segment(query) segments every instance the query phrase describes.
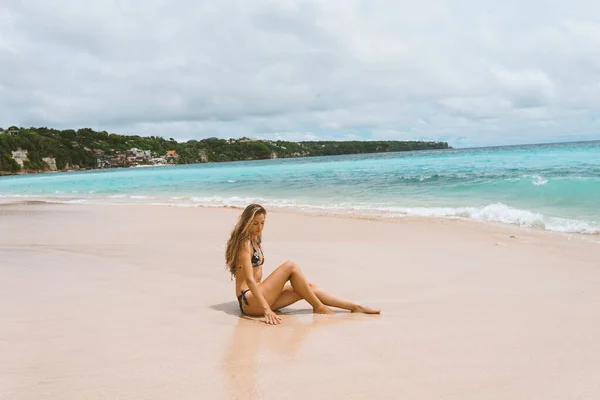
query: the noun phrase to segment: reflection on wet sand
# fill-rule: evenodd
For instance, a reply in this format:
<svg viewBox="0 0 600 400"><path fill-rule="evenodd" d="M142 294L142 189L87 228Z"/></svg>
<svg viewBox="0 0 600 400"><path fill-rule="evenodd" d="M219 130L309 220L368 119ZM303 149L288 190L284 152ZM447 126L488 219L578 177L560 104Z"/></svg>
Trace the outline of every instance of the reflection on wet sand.
<svg viewBox="0 0 600 400"><path fill-rule="evenodd" d="M308 314L281 314L283 322L280 326L270 326L264 323L261 318L255 318L240 316L237 324L232 333L231 339L223 358L223 367L231 399L261 399L261 392L257 377L261 366L265 361L264 354L268 351L274 358L281 358L291 362L298 356L299 351L306 340L317 328L321 329L328 326L353 320L357 316L349 313L342 313L334 316L328 316Z"/></svg>

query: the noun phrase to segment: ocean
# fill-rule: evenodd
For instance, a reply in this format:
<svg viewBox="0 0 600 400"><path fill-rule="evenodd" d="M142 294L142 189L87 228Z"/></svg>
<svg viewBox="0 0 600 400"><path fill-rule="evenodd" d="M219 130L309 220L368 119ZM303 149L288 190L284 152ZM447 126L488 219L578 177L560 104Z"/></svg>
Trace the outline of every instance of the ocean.
<svg viewBox="0 0 600 400"><path fill-rule="evenodd" d="M484 222L502 223L551 231L597 235L600 231L600 141L584 142L406 152L201 164L145 168L132 168L37 174L0 177L0 204L29 201L57 202L61 203L118 204L143 203L159 206L208 207L236 206L243 207L252 202L258 202L269 208L283 208L312 213L324 213L385 218L416 216L471 219Z"/></svg>

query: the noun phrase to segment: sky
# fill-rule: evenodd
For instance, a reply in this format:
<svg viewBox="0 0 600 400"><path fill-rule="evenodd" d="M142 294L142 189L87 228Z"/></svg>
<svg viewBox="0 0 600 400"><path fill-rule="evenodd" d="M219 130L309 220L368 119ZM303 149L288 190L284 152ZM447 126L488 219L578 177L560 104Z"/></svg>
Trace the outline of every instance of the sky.
<svg viewBox="0 0 600 400"><path fill-rule="evenodd" d="M299 1L277 0L145 0L98 0L90 3L79 0L0 0L0 127L16 126L67 129L89 128L123 134L171 137L179 141L210 137L231 138L248 137L275 140L442 140L457 148L479 146L600 139L600 2L589 0L556 1L420 0L313 0Z"/></svg>

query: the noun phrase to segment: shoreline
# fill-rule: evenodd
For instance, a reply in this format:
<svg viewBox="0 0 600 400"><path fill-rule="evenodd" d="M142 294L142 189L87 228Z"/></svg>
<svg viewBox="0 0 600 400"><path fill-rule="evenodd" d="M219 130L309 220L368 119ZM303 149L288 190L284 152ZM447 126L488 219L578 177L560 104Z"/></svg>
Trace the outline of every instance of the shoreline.
<svg viewBox="0 0 600 400"><path fill-rule="evenodd" d="M600 233L566 232L531 226L523 226L513 223L485 220L479 220L472 218L457 216L402 215L391 215L387 216L349 211L338 211L306 210L306 207L287 207L266 205L266 209L278 212L320 217L346 218L350 219L380 221L384 222L401 223L413 220L450 221L479 224L493 228L501 229L505 228L517 233L527 233L531 234L542 233L570 238L577 238L594 243L600 243ZM229 209L242 210L246 206L236 204L224 205L188 204L156 202L148 202L152 197L143 195L139 196L116 195L111 200L117 200L123 198L130 200L145 200L138 202L107 202L101 201L96 203L90 202L86 199L56 200L47 200L48 196L38 196L20 195L15 197L15 202L0 202L0 206L17 206L21 204L50 204L89 206L129 206L164 207L214 209Z"/></svg>

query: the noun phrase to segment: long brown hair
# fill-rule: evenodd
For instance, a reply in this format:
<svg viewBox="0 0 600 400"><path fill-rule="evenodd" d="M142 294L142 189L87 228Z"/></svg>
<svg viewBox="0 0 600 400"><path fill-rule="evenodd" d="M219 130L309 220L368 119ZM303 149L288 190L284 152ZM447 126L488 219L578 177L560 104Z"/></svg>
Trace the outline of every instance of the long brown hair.
<svg viewBox="0 0 600 400"><path fill-rule="evenodd" d="M258 204L251 204L247 206L239 217L236 225L232 231L226 247L225 255L226 261L226 266L232 275L234 275L238 267L238 263L239 253L243 246L250 238L252 223L256 215L262 214L266 216L266 212L265 208ZM262 234L259 234L257 239L259 246L262 241Z"/></svg>

